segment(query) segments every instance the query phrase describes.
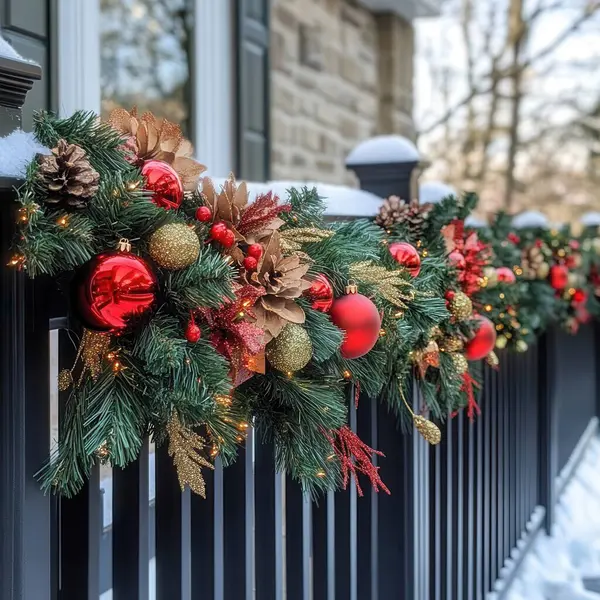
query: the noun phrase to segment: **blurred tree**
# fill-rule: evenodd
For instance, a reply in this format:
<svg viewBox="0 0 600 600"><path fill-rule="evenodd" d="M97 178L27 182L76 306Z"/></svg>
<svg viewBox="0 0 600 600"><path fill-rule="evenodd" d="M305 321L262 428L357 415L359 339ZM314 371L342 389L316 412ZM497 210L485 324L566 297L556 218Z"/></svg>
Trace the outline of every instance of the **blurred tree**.
<svg viewBox="0 0 600 600"><path fill-rule="evenodd" d="M577 207L591 202L590 170L583 167L590 158L591 127L600 136L598 123L600 76L596 67L600 54L600 0L445 0L443 16L438 25L425 24L419 34L420 49L432 90L431 101L421 108L420 143L436 166L437 176L460 188L478 191L486 209L515 211L528 205L540 205L562 201L572 192L559 179L581 186L571 199ZM537 179L544 176L544 186Z"/></svg>

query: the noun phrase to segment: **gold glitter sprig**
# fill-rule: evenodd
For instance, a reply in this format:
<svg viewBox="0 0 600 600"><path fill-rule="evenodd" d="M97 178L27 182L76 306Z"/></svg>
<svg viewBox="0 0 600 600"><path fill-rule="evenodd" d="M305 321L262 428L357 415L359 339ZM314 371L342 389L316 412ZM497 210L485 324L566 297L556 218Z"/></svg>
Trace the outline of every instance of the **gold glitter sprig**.
<svg viewBox="0 0 600 600"><path fill-rule="evenodd" d="M79 346L77 355L73 366L70 370L66 369L61 370L58 376L58 388L61 392L69 389L74 382L73 374L81 358L83 365L79 379L80 384L87 370L94 381L98 378L102 370L102 362L108 351L111 340L110 334L97 332L85 329Z"/></svg>
<svg viewBox="0 0 600 600"><path fill-rule="evenodd" d="M206 440L181 423L176 412L174 412L167 427L169 438L168 454L172 457L177 471L180 485L182 492L187 485L195 493L206 499L206 487L201 468L215 469L213 465L201 454L206 446Z"/></svg>
<svg viewBox="0 0 600 600"><path fill-rule="evenodd" d="M316 243L333 236L333 232L313 227L306 227L304 228L294 228L286 230L280 232L280 240L282 251L286 253L299 251L304 243Z"/></svg>
<svg viewBox="0 0 600 600"><path fill-rule="evenodd" d="M411 283L403 277L399 271L389 271L384 267L376 265L371 261L364 261L350 265L349 272L350 277L359 281L365 284L371 285L376 289L377 293L389 302L402 309L408 309L407 303L414 301L416 293Z"/></svg>

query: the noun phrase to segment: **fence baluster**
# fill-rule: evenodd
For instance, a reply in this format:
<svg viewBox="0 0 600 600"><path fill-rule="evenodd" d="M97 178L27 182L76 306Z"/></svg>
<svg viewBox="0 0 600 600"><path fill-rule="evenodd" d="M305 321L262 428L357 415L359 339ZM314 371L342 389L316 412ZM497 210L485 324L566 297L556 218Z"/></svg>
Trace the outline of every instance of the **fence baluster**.
<svg viewBox="0 0 600 600"><path fill-rule="evenodd" d="M139 459L124 469L113 469L112 549L113 580L113 600L147 600L149 596L149 452L148 439L141 450Z"/></svg>
<svg viewBox="0 0 600 600"><path fill-rule="evenodd" d="M180 491L176 470L168 454L166 444L156 450L156 500L155 504L156 524L156 580L157 598L167 598L174 600L191 600L191 594L191 505L190 490Z"/></svg>

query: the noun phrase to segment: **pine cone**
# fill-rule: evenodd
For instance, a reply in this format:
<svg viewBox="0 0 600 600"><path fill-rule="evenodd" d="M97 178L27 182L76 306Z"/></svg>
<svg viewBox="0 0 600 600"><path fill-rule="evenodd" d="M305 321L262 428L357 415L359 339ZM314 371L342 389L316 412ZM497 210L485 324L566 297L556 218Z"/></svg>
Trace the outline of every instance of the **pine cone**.
<svg viewBox="0 0 600 600"><path fill-rule="evenodd" d="M397 196L390 196L389 198L385 199L375 220L378 225L385 228L390 227L403 220L408 209L408 205L401 199Z"/></svg>
<svg viewBox="0 0 600 600"><path fill-rule="evenodd" d="M100 175L92 166L87 158L85 150L76 144L70 144L62 138L53 150L51 155L38 155L39 167L37 177L40 183L47 189L48 193L45 201L48 205L57 206L61 204L68 208L77 209L85 208L90 198L94 196L98 189Z"/></svg>
<svg viewBox="0 0 600 600"><path fill-rule="evenodd" d="M543 254L540 249L535 246L532 246L523 250L521 264L525 278L530 279L536 279L538 270L545 261Z"/></svg>
<svg viewBox="0 0 600 600"><path fill-rule="evenodd" d="M427 219L432 207L432 204L420 205L418 200L415 199L408 203L397 196L391 196L383 202L378 215L375 219L376 223L382 227L387 228L399 223L404 222L408 223L411 232L417 237L421 237L424 221Z"/></svg>

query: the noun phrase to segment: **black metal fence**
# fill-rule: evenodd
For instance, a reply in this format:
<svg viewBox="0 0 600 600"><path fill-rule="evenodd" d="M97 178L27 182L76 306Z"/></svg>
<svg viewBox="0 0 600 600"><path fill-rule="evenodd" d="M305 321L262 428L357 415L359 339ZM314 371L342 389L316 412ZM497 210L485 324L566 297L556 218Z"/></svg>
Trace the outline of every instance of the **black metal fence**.
<svg viewBox="0 0 600 600"><path fill-rule="evenodd" d="M586 445L597 429L596 329L589 325L574 337L551 331L524 355L503 354L499 373L486 368L484 390L479 400L484 414L472 424L461 415L446 424L443 443L433 450L419 437L400 435L393 418L381 404L362 399L357 411L349 401L351 425L368 444L384 451L380 472L393 495L367 493L359 499L355 489L325 496L317 504L302 496L299 487L274 470L271 448L256 441L251 431L236 466L207 473L207 501L179 491L174 470L164 448L155 452L148 443L139 460L124 471L96 469L82 493L70 501L43 496L33 475L48 456L66 398L55 389L58 369L72 364L75 347L68 336L67 310L54 282L42 279L28 281L24 275L5 268L0 270L0 515L2 526L0 548L0 599L5 600L96 600L110 589L115 600L252 600L480 600L494 589L501 598L538 532L552 523L555 504ZM15 218L11 180L0 182L0 236L4 264ZM414 409L420 409L420 398L413 394Z"/></svg>

